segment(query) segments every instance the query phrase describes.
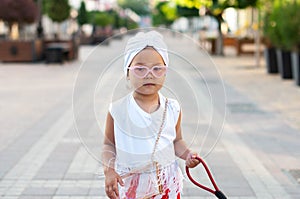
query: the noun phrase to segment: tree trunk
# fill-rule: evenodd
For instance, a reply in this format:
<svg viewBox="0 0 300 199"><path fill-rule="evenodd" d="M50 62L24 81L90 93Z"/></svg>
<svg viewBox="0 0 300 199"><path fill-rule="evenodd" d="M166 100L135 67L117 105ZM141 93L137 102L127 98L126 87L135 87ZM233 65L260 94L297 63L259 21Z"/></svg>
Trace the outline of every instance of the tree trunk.
<svg viewBox="0 0 300 199"><path fill-rule="evenodd" d="M9 36L10 34L9 38L13 40L15 40L19 39L19 28L18 23L14 22L16 23L13 23L9 24Z"/></svg>
<svg viewBox="0 0 300 199"><path fill-rule="evenodd" d="M221 29L221 25L222 21L220 18L221 17L216 17L216 18L218 22L218 33L219 31L218 37L216 41L216 55L222 55L223 57L224 53L224 49L223 36Z"/></svg>

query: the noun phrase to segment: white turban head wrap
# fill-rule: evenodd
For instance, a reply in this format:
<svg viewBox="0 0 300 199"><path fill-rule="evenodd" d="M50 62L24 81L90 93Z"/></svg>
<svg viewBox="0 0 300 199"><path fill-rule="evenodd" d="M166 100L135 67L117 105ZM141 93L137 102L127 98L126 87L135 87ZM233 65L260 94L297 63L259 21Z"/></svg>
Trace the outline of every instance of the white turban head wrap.
<svg viewBox="0 0 300 199"><path fill-rule="evenodd" d="M125 50L124 61L124 67L123 65L124 72L126 77L127 75L127 70L135 56L141 51L145 48L149 46L149 47L153 47L161 56L166 66L170 65L169 64L169 60L168 55L167 46L163 40L163 36L159 33L155 31L151 31L149 32L145 32L147 33L141 32L137 33L136 35L128 40Z"/></svg>

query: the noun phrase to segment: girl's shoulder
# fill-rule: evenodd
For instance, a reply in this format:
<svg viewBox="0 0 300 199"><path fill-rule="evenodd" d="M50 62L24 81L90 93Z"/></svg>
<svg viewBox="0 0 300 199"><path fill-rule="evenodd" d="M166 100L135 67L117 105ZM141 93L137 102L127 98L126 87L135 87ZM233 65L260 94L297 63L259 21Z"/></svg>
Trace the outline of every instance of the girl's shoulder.
<svg viewBox="0 0 300 199"><path fill-rule="evenodd" d="M124 111L127 106L129 98L129 96L127 95L123 97L114 101L109 104L109 111L113 117L116 113L123 114L118 112L123 111Z"/></svg>
<svg viewBox="0 0 300 199"><path fill-rule="evenodd" d="M175 99L166 97L160 93L159 94L161 103L163 103L164 104L167 99L168 101L167 105L168 109L169 109L176 112L180 112L180 108L181 110L179 102Z"/></svg>
<svg viewBox="0 0 300 199"><path fill-rule="evenodd" d="M180 108L181 110L179 102L175 99L169 98L168 99L168 107L172 109L173 110L180 112Z"/></svg>
<svg viewBox="0 0 300 199"><path fill-rule="evenodd" d="M167 98L168 102L167 105L167 109L169 112L169 114L176 124L177 120L178 122L179 115L181 111L181 108L179 102L175 99L171 98Z"/></svg>

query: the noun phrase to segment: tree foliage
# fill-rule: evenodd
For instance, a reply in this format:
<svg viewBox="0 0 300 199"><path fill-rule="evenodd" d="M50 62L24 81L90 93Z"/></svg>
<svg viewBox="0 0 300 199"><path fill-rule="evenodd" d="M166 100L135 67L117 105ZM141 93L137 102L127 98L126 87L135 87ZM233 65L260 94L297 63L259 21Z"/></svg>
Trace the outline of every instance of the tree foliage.
<svg viewBox="0 0 300 199"><path fill-rule="evenodd" d="M110 16L113 19L111 19L113 22L113 28L118 29L125 26L125 20L123 16L122 18L116 10L109 10L108 12Z"/></svg>
<svg viewBox="0 0 300 199"><path fill-rule="evenodd" d="M38 16L38 10L37 6L34 2L33 0L0 0L0 19L10 24L15 23L20 23L18 24L27 23L31 23L35 22Z"/></svg>
<svg viewBox="0 0 300 199"><path fill-rule="evenodd" d="M175 1L176 5L183 7L192 8L198 8L198 9L202 6L207 6L211 5L212 1L213 0L172 0Z"/></svg>
<svg viewBox="0 0 300 199"><path fill-rule="evenodd" d="M149 0L118 0L118 5L124 9L130 9L136 13L136 14L141 15L149 15L150 13Z"/></svg>
<svg viewBox="0 0 300 199"><path fill-rule="evenodd" d="M86 8L85 2L83 1L81 1L80 7L78 11L77 21L80 26L84 25L84 24L88 23L88 14Z"/></svg>
<svg viewBox="0 0 300 199"><path fill-rule="evenodd" d="M188 17L200 16L199 15L199 9L195 7L190 7L192 8L181 6L177 6L177 12L179 16Z"/></svg>
<svg viewBox="0 0 300 199"><path fill-rule="evenodd" d="M242 9L246 8L250 6L255 7L258 5L259 1L260 0L173 0L177 3L176 4L182 7L193 8L198 8L198 9L203 6L207 8L211 14L216 15L218 15L222 13L225 9L230 7Z"/></svg>
<svg viewBox="0 0 300 199"><path fill-rule="evenodd" d="M104 27L108 25L110 25L114 23L114 15L109 12L94 11L90 11L88 15L89 15L89 23L93 25L98 26Z"/></svg>
<svg viewBox="0 0 300 199"><path fill-rule="evenodd" d="M280 32L282 34L283 38L282 44L284 49L289 50L298 50L299 52L300 42L300 11L299 13L300 7L300 2L293 1L288 3L282 7L282 14Z"/></svg>
<svg viewBox="0 0 300 199"><path fill-rule="evenodd" d="M190 16L193 16L193 14L196 15L196 11L201 7L205 7L207 10L206 14L210 15L216 18L219 24L220 26L220 24L223 20L222 13L223 15L224 10L230 7L241 9L243 9L249 7L257 7L259 4L259 0L174 0L179 7L181 7L182 12L177 13L181 16L187 16L187 12L191 12Z"/></svg>
<svg viewBox="0 0 300 199"><path fill-rule="evenodd" d="M230 7L242 9L246 8L250 6L255 7L258 5L258 0L172 0L174 1L180 6L185 8L192 9L198 9L201 7L205 7L206 9L206 14L211 16L215 18L218 22L218 26L219 36L217 39L217 54L223 54L223 40L221 30L221 24L224 20L222 16L223 13L225 9Z"/></svg>
<svg viewBox="0 0 300 199"><path fill-rule="evenodd" d="M69 4L68 0L49 0L45 1L45 11L46 13L52 21L60 23L64 21L69 18L70 14L71 7Z"/></svg>
<svg viewBox="0 0 300 199"><path fill-rule="evenodd" d="M100 12L96 14L94 20L94 22L96 25L104 27L108 25L113 24L113 19L114 21L113 17L104 12Z"/></svg>
<svg viewBox="0 0 300 199"><path fill-rule="evenodd" d="M176 5L172 2L159 2L155 7L154 12L153 10L152 21L153 25L156 26L162 24L169 25L173 23L175 19L177 19L178 18L177 13L177 9Z"/></svg>
<svg viewBox="0 0 300 199"><path fill-rule="evenodd" d="M300 15L299 8L300 10L300 1L282 1L276 0L271 6L265 16L264 21L264 35L270 40L271 44L277 47L287 50L293 50L299 48L300 42L300 23L299 19Z"/></svg>

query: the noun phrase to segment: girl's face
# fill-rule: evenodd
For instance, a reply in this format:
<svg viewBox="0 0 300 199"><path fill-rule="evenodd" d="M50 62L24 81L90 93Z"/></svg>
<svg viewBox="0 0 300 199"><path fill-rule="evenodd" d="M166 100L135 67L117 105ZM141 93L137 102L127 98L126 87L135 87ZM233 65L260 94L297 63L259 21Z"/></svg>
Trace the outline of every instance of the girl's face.
<svg viewBox="0 0 300 199"><path fill-rule="evenodd" d="M164 62L162 58L158 52L154 49L151 47L147 47L137 54L132 61L130 68L132 70L128 70L129 74L128 77L132 85L137 93L145 95L149 95L157 93L162 87L165 80L165 74L166 70ZM144 73L141 71L148 71L149 68L152 72L149 72L145 75L140 75Z"/></svg>

